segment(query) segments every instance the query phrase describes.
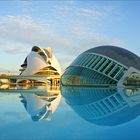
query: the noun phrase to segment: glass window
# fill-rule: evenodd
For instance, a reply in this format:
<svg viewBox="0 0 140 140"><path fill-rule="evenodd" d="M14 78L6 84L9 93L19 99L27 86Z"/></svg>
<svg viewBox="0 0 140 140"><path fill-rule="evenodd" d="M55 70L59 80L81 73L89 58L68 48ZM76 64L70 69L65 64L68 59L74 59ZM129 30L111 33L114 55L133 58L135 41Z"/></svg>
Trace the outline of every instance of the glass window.
<svg viewBox="0 0 140 140"><path fill-rule="evenodd" d="M110 66L106 69L105 74L108 75L110 71L114 68L115 64L114 61L111 65L110 63Z"/></svg>
<svg viewBox="0 0 140 140"><path fill-rule="evenodd" d="M86 68L88 64L92 58L92 55L88 55L88 58L87 59L82 66L86 66Z"/></svg>
<svg viewBox="0 0 140 140"><path fill-rule="evenodd" d="M91 67L93 70L96 65L97 63L98 65L99 61L103 58L99 56L98 57L94 62Z"/></svg>
<svg viewBox="0 0 140 140"><path fill-rule="evenodd" d="M114 77L117 73L117 71L118 73L121 67L119 66L117 67L116 67L110 75L112 77Z"/></svg>
<svg viewBox="0 0 140 140"><path fill-rule="evenodd" d="M86 66L86 67L90 67L90 66L97 57L96 55L92 55L91 59Z"/></svg>
<svg viewBox="0 0 140 140"><path fill-rule="evenodd" d="M106 60L105 58L102 58L98 64L96 65L95 70L98 70Z"/></svg>
<svg viewBox="0 0 140 140"><path fill-rule="evenodd" d="M103 72L107 66L111 63L111 60L108 60L104 62L99 70L101 72Z"/></svg>

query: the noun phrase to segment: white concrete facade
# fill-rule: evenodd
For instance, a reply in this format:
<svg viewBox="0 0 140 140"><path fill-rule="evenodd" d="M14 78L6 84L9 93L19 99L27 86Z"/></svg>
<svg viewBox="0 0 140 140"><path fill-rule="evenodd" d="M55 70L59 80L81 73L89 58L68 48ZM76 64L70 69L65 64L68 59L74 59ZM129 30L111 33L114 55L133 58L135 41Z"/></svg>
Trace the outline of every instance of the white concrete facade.
<svg viewBox="0 0 140 140"><path fill-rule="evenodd" d="M47 48L43 49L39 47L36 47L36 46L32 48L32 50L26 58L26 66L23 67L22 64L21 67L23 68L21 74L21 75L28 76L33 75L40 71L40 70L44 68L51 67L55 69L58 73L60 76L62 72L61 73L61 68L59 63L52 51L51 48ZM24 61L24 63L23 66L25 63Z"/></svg>

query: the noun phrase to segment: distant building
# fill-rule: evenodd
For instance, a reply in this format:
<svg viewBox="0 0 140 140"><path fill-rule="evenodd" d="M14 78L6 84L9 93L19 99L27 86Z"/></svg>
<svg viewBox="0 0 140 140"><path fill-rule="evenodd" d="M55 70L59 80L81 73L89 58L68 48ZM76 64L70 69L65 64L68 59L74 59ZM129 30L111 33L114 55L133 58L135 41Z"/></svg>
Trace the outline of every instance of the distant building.
<svg viewBox="0 0 140 140"><path fill-rule="evenodd" d="M127 76L128 80L132 72L134 72L138 75L140 75L140 57L129 51L115 46L100 46L88 50L79 55L68 68L67 68L62 76L62 80L61 80L63 85L111 85L123 85L123 83Z"/></svg>
<svg viewBox="0 0 140 140"><path fill-rule="evenodd" d="M10 83L10 79L4 78L6 79L2 79L0 78L0 84L9 84ZM12 74L6 73L0 73L0 77L4 76L10 76Z"/></svg>
<svg viewBox="0 0 140 140"><path fill-rule="evenodd" d="M42 48L35 46L34 46L29 54L25 59L24 62L21 66L20 72L21 71L20 75L25 76L47 76L52 77L50 76L54 77L52 76L60 77L55 79L53 77L53 81L50 77L50 83L54 83L55 84L59 83L61 73L61 69L60 65L55 56L53 53L51 48Z"/></svg>

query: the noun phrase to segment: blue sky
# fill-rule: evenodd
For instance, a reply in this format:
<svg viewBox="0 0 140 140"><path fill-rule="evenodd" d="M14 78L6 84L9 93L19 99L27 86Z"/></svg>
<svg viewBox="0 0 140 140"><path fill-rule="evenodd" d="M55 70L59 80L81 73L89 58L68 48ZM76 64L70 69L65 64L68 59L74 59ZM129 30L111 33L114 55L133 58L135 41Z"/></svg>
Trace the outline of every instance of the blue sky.
<svg viewBox="0 0 140 140"><path fill-rule="evenodd" d="M140 43L139 39L140 35L140 20L139 16L140 10L140 1L78 1L80 0L71 1L67 0L63 1L37 1L0 1L0 64L0 71L18 71L19 68L24 59L31 50L32 46L37 45L41 47L52 47L52 48L62 67L64 69L82 52L90 48L95 47L99 45L116 45L129 50L135 53L140 56Z"/></svg>

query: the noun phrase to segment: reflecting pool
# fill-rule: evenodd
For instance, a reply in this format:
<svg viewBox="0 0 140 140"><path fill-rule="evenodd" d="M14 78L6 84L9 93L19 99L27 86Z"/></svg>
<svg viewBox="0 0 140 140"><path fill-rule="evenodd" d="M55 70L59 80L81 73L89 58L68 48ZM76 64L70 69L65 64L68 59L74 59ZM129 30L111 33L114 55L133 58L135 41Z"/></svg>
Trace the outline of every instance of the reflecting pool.
<svg viewBox="0 0 140 140"><path fill-rule="evenodd" d="M139 139L140 117L140 88L134 86L122 88L110 87L112 88L103 87L81 86L62 86L61 88L57 86L38 86L26 85L22 86L16 85L1 85L0 90L0 107L1 105L0 114L0 139L54 139L120 139Z"/></svg>

